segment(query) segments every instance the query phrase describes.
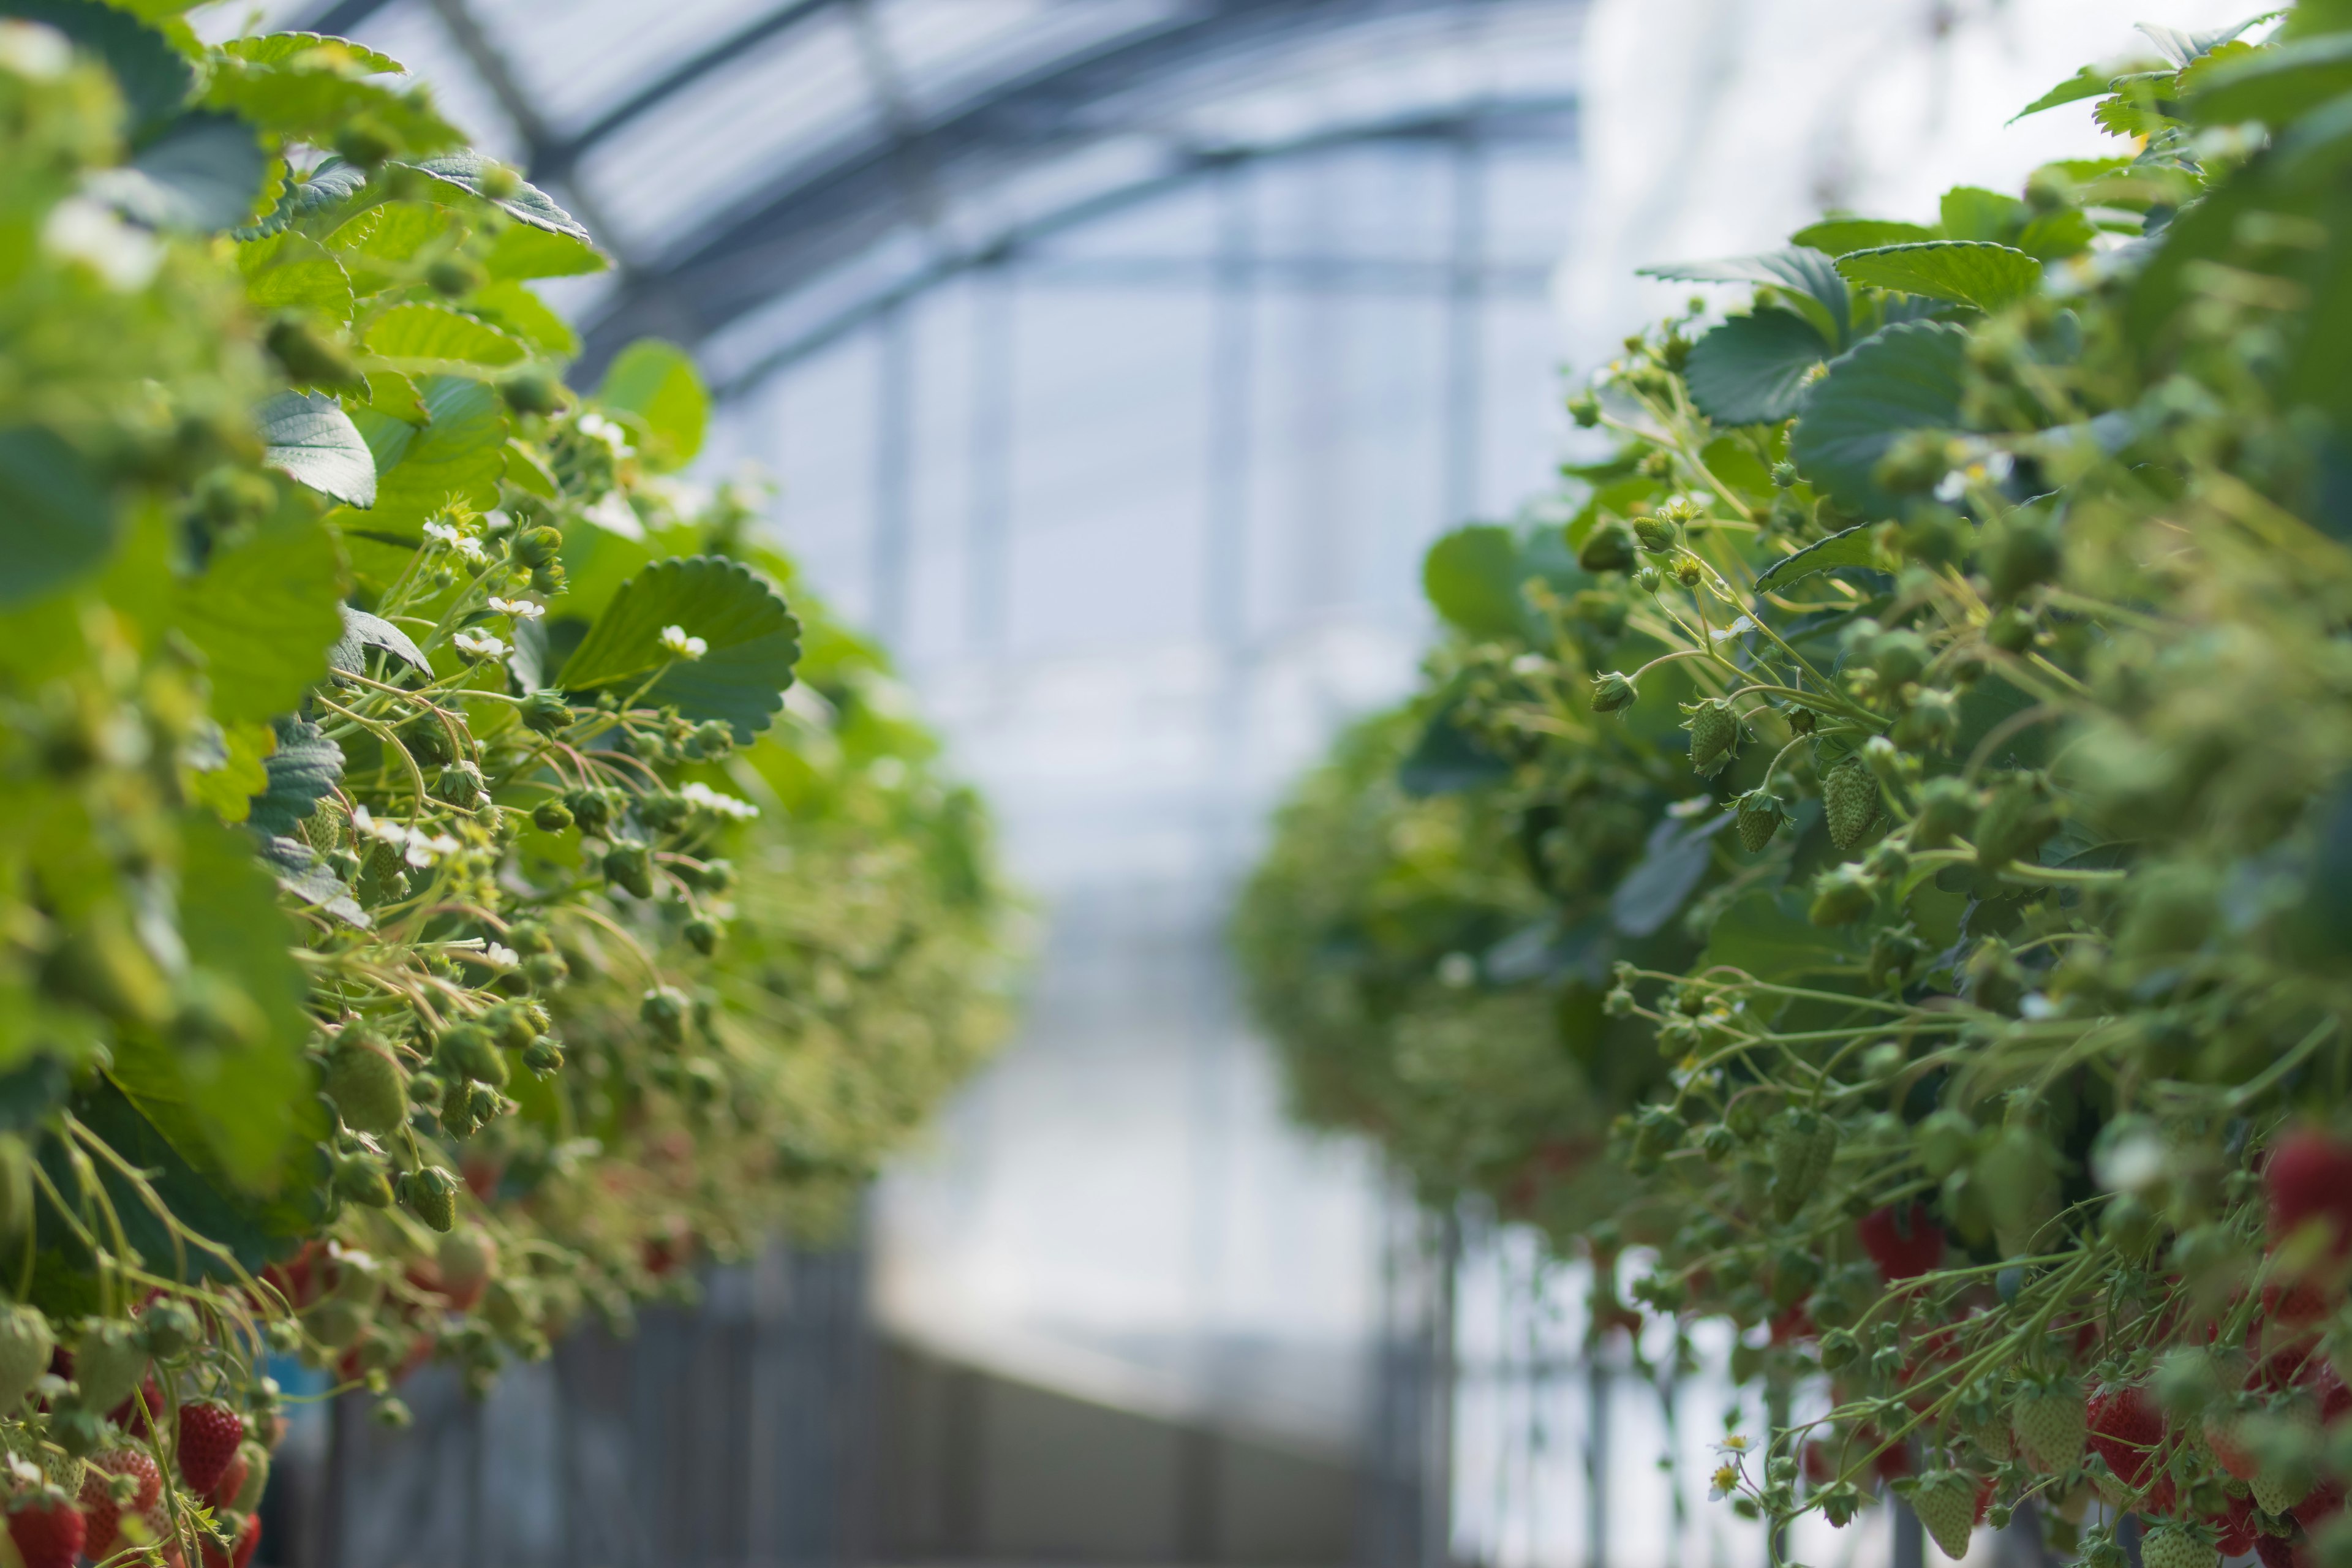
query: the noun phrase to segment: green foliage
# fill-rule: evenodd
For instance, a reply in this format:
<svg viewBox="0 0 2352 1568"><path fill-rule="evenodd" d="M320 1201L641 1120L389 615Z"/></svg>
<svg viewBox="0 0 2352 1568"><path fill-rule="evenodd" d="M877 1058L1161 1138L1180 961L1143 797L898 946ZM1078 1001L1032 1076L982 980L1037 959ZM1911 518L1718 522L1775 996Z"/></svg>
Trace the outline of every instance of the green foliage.
<svg viewBox="0 0 2352 1568"><path fill-rule="evenodd" d="M275 1440L266 1352L300 1356L379 1394L427 1355L455 1363L476 1390L591 1312L623 1327L638 1300L690 1291L693 1259L740 1256L781 1226L822 1234L1002 1028L1005 912L979 802L944 781L877 653L840 628L749 535L757 497L662 479L698 446L708 399L682 355L640 346L603 405L563 384L574 338L525 282L597 269L604 258L546 195L469 150L383 55L308 34L200 46L173 7L38 0L1 20L0 277L0 1292L30 1304L46 1342L111 1346L125 1387L152 1354L156 1421L116 1420L100 1372L0 1407L0 1446L71 1481L84 1454L141 1445L171 1474L178 1407L217 1399ZM187 1561L222 1561L244 1518L182 1485L153 1517Z"/></svg>
<svg viewBox="0 0 2352 1568"><path fill-rule="evenodd" d="M2345 509L2352 339L2351 13L2301 7L2273 40L2144 27L2161 60L2083 72L2033 107L2089 98L2125 154L2048 164L2017 195L1959 186L1925 224L1832 216L1766 255L1660 269L1658 275L1753 287L1711 331L1707 301L1629 342L1575 405L1618 451L1576 469L1567 527L1440 542L1428 580L1451 627L1412 703L1347 739L1286 810L1237 921L1255 998L1309 1120L1368 1131L1438 1200L1475 1194L1595 1260L1595 1333L1653 1315L1730 1325L1733 1373L1800 1415L1730 1455L1716 1480L1750 1517L1853 1519L1886 1472L1953 1551L1977 1507L2040 1509L2047 1543L2093 1564L2121 1561L2114 1535L2075 1525L2093 1499L2147 1521L2151 1563L2341 1555L2352 1321L2352 996L2345 984L2352 868L2352 536ZM1500 603L1515 544L1524 620L1463 615L1453 562L1481 562L1479 604ZM1545 1214L1527 1195L1568 1173L1611 1194L1605 1208ZM1538 565L1566 548L1583 563L1573 581Z"/></svg>

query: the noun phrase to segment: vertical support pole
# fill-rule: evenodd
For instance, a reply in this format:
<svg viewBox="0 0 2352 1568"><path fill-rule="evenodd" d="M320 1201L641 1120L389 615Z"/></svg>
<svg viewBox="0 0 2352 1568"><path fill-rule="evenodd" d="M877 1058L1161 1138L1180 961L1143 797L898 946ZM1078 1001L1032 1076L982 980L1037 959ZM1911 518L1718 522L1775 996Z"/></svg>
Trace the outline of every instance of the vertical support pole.
<svg viewBox="0 0 2352 1568"><path fill-rule="evenodd" d="M1895 1499L1891 1510L1891 1525L1893 1532L1892 1568L1925 1568L1924 1529L1921 1521L1906 1502Z"/></svg>
<svg viewBox="0 0 2352 1568"><path fill-rule="evenodd" d="M1446 301L1444 520L1449 528L1470 519L1478 507L1483 442L1483 342L1486 244L1486 173L1482 149L1467 129L1454 143L1451 174L1451 246Z"/></svg>
<svg viewBox="0 0 2352 1568"><path fill-rule="evenodd" d="M1432 1292L1427 1333L1428 1373L1423 1419L1421 1537L1417 1568L1451 1568L1454 1420L1456 1394L1456 1287L1463 1252L1459 1215L1450 1207L1438 1217L1437 1275Z"/></svg>
<svg viewBox="0 0 2352 1568"><path fill-rule="evenodd" d="M1610 1402L1613 1380L1604 1341L1594 1335L1589 1341L1587 1370L1587 1403L1586 1463L1588 1495L1586 1556L1588 1568L1606 1568L1610 1534Z"/></svg>
<svg viewBox="0 0 2352 1568"><path fill-rule="evenodd" d="M911 532L912 346L908 306L897 303L881 315L877 325L877 357L872 560L872 626L886 648L900 654L907 627L908 563Z"/></svg>
<svg viewBox="0 0 2352 1568"><path fill-rule="evenodd" d="M1253 422L1255 417L1255 228L1246 172L1228 167L1215 177L1218 230L1208 374L1206 514L1203 539L1204 629L1214 643L1228 649L1237 647L1245 634Z"/></svg>
<svg viewBox="0 0 2352 1568"><path fill-rule="evenodd" d="M966 561L968 639L972 647L990 652L1003 652L1008 635L1013 409L1014 294L1010 262L997 261L974 271L971 285L973 324L970 472L971 481Z"/></svg>

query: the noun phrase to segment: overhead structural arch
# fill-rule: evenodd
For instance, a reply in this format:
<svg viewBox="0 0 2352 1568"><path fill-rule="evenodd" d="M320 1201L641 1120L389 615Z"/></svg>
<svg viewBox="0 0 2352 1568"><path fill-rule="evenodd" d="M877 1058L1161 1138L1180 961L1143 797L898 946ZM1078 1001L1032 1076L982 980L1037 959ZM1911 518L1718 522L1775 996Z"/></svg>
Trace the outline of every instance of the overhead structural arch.
<svg viewBox="0 0 2352 1568"><path fill-rule="evenodd" d="M1370 140L1562 139L1572 126L1573 95L1559 82L1455 69L1455 47L1511 33L1571 27L1578 0L809 0L680 6L699 34L648 43L649 67L592 105L558 113L534 96L526 68L535 27L595 28L604 8L625 5L641 30L648 14L623 0L551 7L538 0L334 0L302 25L362 37L423 12L511 130L515 158L564 198L614 249L621 265L602 295L579 302L589 371L635 337L656 333L699 349L730 339L721 382L732 392L845 329L956 274L1234 164ZM632 139L676 134L751 68L773 74L772 101L788 109L814 78L820 58L854 62L855 97L822 125L763 149L703 204L633 235L625 219L660 192L634 191L613 172ZM1302 118L1297 91L1270 122L1251 94L1322 72L1363 78L1369 67L1391 79L1385 94L1340 93ZM758 330L778 303L806 292L826 301L772 331ZM757 114L709 129L723 141L760 135ZM950 26L971 36L955 47L939 44Z"/></svg>

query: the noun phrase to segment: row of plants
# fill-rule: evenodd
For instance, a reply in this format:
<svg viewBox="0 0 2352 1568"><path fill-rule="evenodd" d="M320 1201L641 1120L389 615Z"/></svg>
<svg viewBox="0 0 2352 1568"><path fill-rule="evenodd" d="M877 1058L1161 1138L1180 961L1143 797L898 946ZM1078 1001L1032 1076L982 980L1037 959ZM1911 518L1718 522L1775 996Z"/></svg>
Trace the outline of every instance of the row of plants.
<svg viewBox="0 0 2352 1568"><path fill-rule="evenodd" d="M781 1231L818 1237L1000 1031L1011 952L983 807L948 780L880 652L828 616L753 534L760 495L679 479L703 442L709 401L683 354L650 341L624 350L592 393L565 384L581 343L532 286L609 265L549 196L471 148L381 53L300 32L201 44L174 0L12 0L0 25L0 1421L10 1542L26 1568L133 1561L246 1564L286 1403L269 1360L299 1358L400 1425L399 1378L437 1359L478 1390L587 1318L625 1328L636 1303L688 1291L697 1260L738 1257Z"/></svg>
<svg viewBox="0 0 2352 1568"><path fill-rule="evenodd" d="M2083 70L2025 110L2089 99L2108 150L2039 168L2017 194L1957 187L1928 222L1832 215L1759 256L1654 269L1665 279L1738 286L1635 336L1569 407L1610 449L1576 467L1555 521L1460 529L1429 552L1423 583L1446 633L1409 702L1357 728L1286 808L1236 920L1237 950L1308 1121L1370 1133L1443 1205L1475 1196L1593 1263L1595 1337L1663 1319L1685 1366L1696 1321L1732 1324L1734 1380L1762 1395L1763 1431L1727 1431L1713 1490L1773 1531L1812 1510L1839 1526L1890 1488L1956 1557L1977 1524L2032 1514L2054 1549L2115 1568L2138 1519L2148 1568L2210 1568L2220 1554L2258 1552L2269 1568L2350 1563L2352 1079L2352 9L2319 1L2211 35L2147 26L2145 60Z"/></svg>

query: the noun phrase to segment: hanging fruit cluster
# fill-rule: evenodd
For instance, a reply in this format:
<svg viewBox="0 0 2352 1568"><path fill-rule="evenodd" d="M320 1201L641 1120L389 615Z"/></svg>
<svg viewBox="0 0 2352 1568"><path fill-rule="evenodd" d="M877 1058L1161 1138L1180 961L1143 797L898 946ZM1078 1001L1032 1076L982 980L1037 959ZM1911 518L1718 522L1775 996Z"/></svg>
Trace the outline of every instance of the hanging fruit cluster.
<svg viewBox="0 0 2352 1568"><path fill-rule="evenodd" d="M944 782L882 658L791 586L790 565L747 537L756 497L672 479L701 445L709 401L685 356L653 342L625 349L590 395L562 380L581 345L530 285L608 265L561 206L463 142L381 54L306 33L200 44L174 5L37 0L0 16L0 1432L10 1541L29 1568L88 1560L246 1563L283 1413L268 1359L299 1357L404 1419L392 1384L428 1358L455 1363L477 1389L589 1313L622 1324L638 1300L686 1289L697 1258L738 1256L782 1226L819 1233L996 1035L1008 957L982 808Z"/></svg>
<svg viewBox="0 0 2352 1568"><path fill-rule="evenodd" d="M1946 1552L2030 1504L2055 1546L2103 1565L2123 1561L2107 1513L2142 1517L2147 1563L2189 1568L2257 1550L2270 1565L2351 1563L2352 1348L2352 200L2346 10L2316 4L2214 36L2145 28L2160 58L2079 73L2031 108L2087 99L2122 152L2042 167L2017 195L1961 186L1927 224L1832 216L1771 253L1654 270L1660 278L1751 287L1725 317L1702 299L1626 349L1569 408L1616 454L1570 469L1572 516L1529 529L1465 528L1429 552L1425 587L1451 632L1409 707L1360 731L1290 808L1242 913L1243 953L1310 1115L1379 1135L1436 1196L1479 1193L1595 1258L1597 1320L1718 1318L1738 1328L1733 1375L1772 1391L1769 1440L1732 1447L1717 1484L1748 1517L1849 1519L1881 1488L1905 1493Z"/></svg>

